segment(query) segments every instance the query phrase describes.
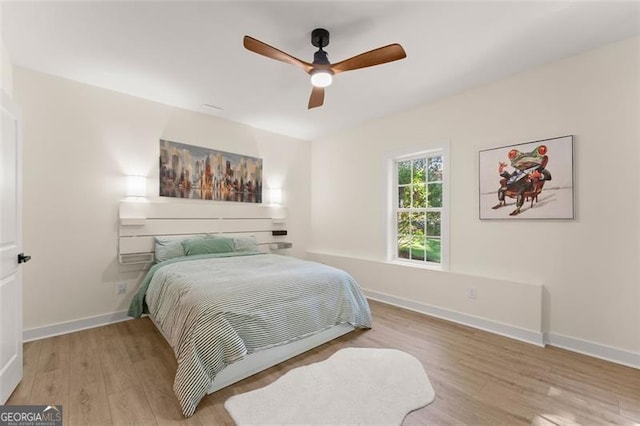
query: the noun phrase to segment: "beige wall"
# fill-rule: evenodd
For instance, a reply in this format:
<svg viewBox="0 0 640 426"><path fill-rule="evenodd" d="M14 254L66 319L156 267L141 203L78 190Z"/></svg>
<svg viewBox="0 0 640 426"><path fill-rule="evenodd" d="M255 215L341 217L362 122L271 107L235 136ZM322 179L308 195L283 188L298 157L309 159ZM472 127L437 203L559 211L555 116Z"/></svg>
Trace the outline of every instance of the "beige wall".
<svg viewBox="0 0 640 426"><path fill-rule="evenodd" d="M639 39L635 37L482 87L312 142L312 230L311 251L355 259L341 262L347 270L358 270L361 260L383 261L385 257L386 197L386 158L392 153L409 147L419 149L449 141L451 153L450 273L544 285L542 327L550 336L565 337L625 351L640 360L639 196L637 167L628 160L639 158ZM549 221L479 221L478 216L478 150L570 134L575 135L575 220ZM451 286L451 280L441 280L437 272L422 270L411 275L420 274L421 285L399 281L390 266L360 284L368 289L455 311L468 307L464 277ZM475 302L483 307L470 307L465 310L499 322L508 311L513 325L522 324L525 319L509 304L520 297L498 296L489 288L479 283Z"/></svg>
<svg viewBox="0 0 640 426"><path fill-rule="evenodd" d="M159 138L263 158L264 187L282 187L284 202L289 211L288 229L294 246L292 255L304 255L308 238L310 197L309 192L310 142L266 132L206 115L183 110L21 68L14 67L14 98L22 108L24 121L24 208L23 212L24 250L34 257L24 270L24 327L30 329L126 310L134 287L142 277L137 273L126 273L117 262L117 222L118 202L125 197L126 174L141 174L149 176L148 193L157 197L158 153ZM127 297L116 298L113 285L122 281L130 283Z"/></svg>

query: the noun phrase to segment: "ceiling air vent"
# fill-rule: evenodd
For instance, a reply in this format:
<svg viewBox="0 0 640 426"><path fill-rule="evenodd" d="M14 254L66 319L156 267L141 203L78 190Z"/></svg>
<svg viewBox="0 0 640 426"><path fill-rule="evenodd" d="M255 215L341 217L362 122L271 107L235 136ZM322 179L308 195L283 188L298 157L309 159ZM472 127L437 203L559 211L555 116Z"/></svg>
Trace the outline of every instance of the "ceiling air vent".
<svg viewBox="0 0 640 426"><path fill-rule="evenodd" d="M216 106L208 104L202 104L200 108L200 112L216 115L223 111L223 108L221 107Z"/></svg>

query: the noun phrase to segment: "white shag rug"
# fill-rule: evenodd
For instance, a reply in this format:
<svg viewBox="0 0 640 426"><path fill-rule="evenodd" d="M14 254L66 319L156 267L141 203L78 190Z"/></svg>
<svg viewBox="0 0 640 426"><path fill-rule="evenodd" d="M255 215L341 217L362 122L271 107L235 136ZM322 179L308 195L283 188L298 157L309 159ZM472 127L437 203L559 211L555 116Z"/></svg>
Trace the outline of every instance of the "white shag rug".
<svg viewBox="0 0 640 426"><path fill-rule="evenodd" d="M225 403L225 407L237 425L313 424L334 425L354 424L371 425L400 425L407 414L434 401L435 394L421 363L413 356L395 349L349 348L340 350L324 361L291 370L270 385L256 390L230 397Z"/></svg>

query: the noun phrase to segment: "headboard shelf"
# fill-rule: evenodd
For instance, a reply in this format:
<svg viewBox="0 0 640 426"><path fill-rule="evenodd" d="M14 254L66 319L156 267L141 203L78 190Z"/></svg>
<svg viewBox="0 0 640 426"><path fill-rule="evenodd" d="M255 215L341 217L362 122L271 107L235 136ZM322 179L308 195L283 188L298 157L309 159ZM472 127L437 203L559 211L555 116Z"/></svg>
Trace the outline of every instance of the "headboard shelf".
<svg viewBox="0 0 640 426"><path fill-rule="evenodd" d="M154 200L152 201L122 201L120 205L120 217L177 219L228 218L252 218L256 219L275 218L286 218L286 208L281 206L275 206L259 204L205 201L195 202L177 200L173 202Z"/></svg>
<svg viewBox="0 0 640 426"><path fill-rule="evenodd" d="M146 220L145 218L133 218L121 217L120 220L120 225L123 226L142 226L145 224Z"/></svg>
<svg viewBox="0 0 640 426"><path fill-rule="evenodd" d="M263 249L268 251L270 244L279 240L271 234L273 230L286 229L286 208L261 205L238 205L223 203L147 201L121 201L119 208L119 259L125 259L127 254L137 256L154 253L154 237L159 236L188 236L208 233L228 236L252 234Z"/></svg>

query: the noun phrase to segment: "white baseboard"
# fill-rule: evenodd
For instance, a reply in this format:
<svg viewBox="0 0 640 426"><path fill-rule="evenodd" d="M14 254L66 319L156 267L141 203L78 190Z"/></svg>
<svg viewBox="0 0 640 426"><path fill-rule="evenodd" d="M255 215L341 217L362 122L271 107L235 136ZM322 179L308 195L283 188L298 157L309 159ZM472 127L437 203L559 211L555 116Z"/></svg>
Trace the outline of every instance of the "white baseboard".
<svg viewBox="0 0 640 426"><path fill-rule="evenodd" d="M119 322L131 319L127 314L127 310L113 313L89 317L51 325L23 330L23 341L26 342L64 334Z"/></svg>
<svg viewBox="0 0 640 426"><path fill-rule="evenodd" d="M613 347L576 338L553 333L545 332L544 337L547 344L579 353L634 368L640 369L640 353L636 353Z"/></svg>
<svg viewBox="0 0 640 426"><path fill-rule="evenodd" d="M537 331L529 330L466 314L437 307L394 296L372 290L362 289L364 294L371 299L417 312L447 320L518 340L538 346L544 347L543 333Z"/></svg>
<svg viewBox="0 0 640 426"><path fill-rule="evenodd" d="M429 305L371 290L363 289L364 294L371 299L417 312L447 320L518 340L543 347L547 344L597 358L638 369L640 369L640 354L600 344L554 333L542 333L524 329L477 317Z"/></svg>

